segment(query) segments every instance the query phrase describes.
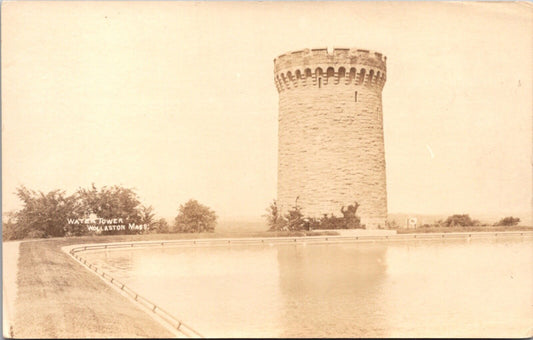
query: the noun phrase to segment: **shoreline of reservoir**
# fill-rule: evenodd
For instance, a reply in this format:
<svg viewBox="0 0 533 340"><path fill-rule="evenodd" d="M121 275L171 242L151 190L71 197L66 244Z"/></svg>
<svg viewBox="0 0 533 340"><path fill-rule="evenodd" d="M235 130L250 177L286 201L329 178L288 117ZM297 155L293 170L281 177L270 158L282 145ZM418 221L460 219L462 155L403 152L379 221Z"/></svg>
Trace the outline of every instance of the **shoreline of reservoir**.
<svg viewBox="0 0 533 340"><path fill-rule="evenodd" d="M61 248L63 251L72 255L75 252L121 249L128 248L137 248L159 246L211 246L252 245L297 244L329 243L348 242L380 242L438 240L467 239L522 236L529 237L533 237L533 231L477 232L426 233L400 234L385 232L388 230L376 230L375 233L354 232L337 235L297 236L257 237L216 237L190 238L171 240L160 239L160 240L104 242L73 244Z"/></svg>
<svg viewBox="0 0 533 340"><path fill-rule="evenodd" d="M15 301L16 311L13 330L15 337L159 337L169 337L174 335L153 319L143 310L115 291L96 275L90 273L60 248L79 246L103 246L113 244L136 244L133 248L150 243L178 243L201 246L229 244L274 243L329 242L380 242L439 239L462 239L486 237L533 236L533 227L517 231L497 231L481 232L469 231L458 233L427 233L384 235L339 236L333 231L321 235L307 236L303 233L271 232L180 234L115 235L111 236L90 236L20 241L17 282L18 295Z"/></svg>

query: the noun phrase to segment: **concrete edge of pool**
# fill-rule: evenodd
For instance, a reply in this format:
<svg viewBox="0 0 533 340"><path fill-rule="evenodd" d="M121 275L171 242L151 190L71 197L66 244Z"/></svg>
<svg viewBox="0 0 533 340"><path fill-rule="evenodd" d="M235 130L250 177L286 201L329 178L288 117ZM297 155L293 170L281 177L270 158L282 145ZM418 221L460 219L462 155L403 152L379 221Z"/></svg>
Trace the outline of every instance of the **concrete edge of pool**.
<svg viewBox="0 0 533 340"><path fill-rule="evenodd" d="M107 243L78 244L60 247L61 249L77 262L88 270L96 275L120 294L124 296L147 313L155 320L178 337L203 337L200 333L163 309L130 288L126 285L77 254L85 251L108 250L119 250L136 249L150 247L200 247L242 245L308 244L351 243L408 241L433 240L481 239L485 238L522 236L523 237L533 237L533 231L504 231L502 232L468 232L446 233L398 234L381 233L381 235L335 236L274 237L264 238L259 237L241 238L224 238L148 241L117 242Z"/></svg>
<svg viewBox="0 0 533 340"><path fill-rule="evenodd" d="M83 267L90 271L102 280L109 286L121 295L125 297L133 303L138 306L156 321L178 338L189 337L203 338L201 334L146 298L139 294L117 279L100 269L72 251L73 245L61 247L61 250L66 253Z"/></svg>

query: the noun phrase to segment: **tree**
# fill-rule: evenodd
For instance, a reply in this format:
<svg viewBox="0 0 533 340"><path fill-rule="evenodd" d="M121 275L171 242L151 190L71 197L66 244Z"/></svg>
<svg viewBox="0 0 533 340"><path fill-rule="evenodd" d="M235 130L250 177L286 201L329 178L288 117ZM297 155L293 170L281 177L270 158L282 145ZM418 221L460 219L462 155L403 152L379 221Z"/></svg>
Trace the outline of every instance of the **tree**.
<svg viewBox="0 0 533 340"><path fill-rule="evenodd" d="M199 203L195 200L191 199L183 205L180 205L179 212L175 219L174 231L179 232L186 232L190 233L195 232L213 232L216 225L217 216L210 208Z"/></svg>
<svg viewBox="0 0 533 340"><path fill-rule="evenodd" d="M286 226L290 231L294 231L303 230L305 227L305 222L301 207L299 206L297 202L298 202L299 196L295 199L295 204L291 210L289 210L285 216L286 222Z"/></svg>
<svg viewBox="0 0 533 340"><path fill-rule="evenodd" d="M512 226L516 225L520 222L520 218L516 218L511 216L509 216L502 219L494 225L499 226Z"/></svg>
<svg viewBox="0 0 533 340"><path fill-rule="evenodd" d="M145 207L141 204L136 194L132 189L125 188L118 186L104 187L99 191L93 183L90 189L80 189L72 195L68 196L62 190L54 190L46 193L31 190L23 186L18 187L16 193L23 204L22 209L9 215L8 220L4 223L3 236L5 240L12 239L71 236L78 236L90 233L84 222L79 223L78 219L88 219L92 214L102 219L121 219L126 227L122 233L139 233L145 231L139 227L133 230L128 229L129 223L140 225L146 224L150 228L154 223L154 215L152 206ZM115 232L114 228L109 232Z"/></svg>
<svg viewBox="0 0 533 340"><path fill-rule="evenodd" d="M151 206L146 206L142 205L139 209L141 224L143 224L147 225L147 230L151 230L155 227L157 222L154 219L155 215L153 212L153 207Z"/></svg>
<svg viewBox="0 0 533 340"><path fill-rule="evenodd" d="M147 222L152 223L153 216L151 207L146 207L142 206L137 195L132 189L114 185L116 186L109 187L105 186L98 190L93 183L90 189L84 189L80 188L77 192L82 208L84 217L94 214L99 218L106 219L122 219L126 225L131 224L143 224ZM144 232L141 230L131 230L127 227L123 233L130 234ZM114 230L106 233L116 233Z"/></svg>
<svg viewBox="0 0 533 340"><path fill-rule="evenodd" d="M46 194L29 189L24 186L17 188L16 194L23 203L23 208L14 214L13 224L9 228L14 229L11 237L19 239L28 237L32 238L41 237L58 237L70 234L80 235L84 232L77 226L68 225L68 219L77 218L81 208L75 196L66 196L64 192L59 190L53 190Z"/></svg>
<svg viewBox="0 0 533 340"><path fill-rule="evenodd" d="M15 223L16 219L16 212L12 211L8 212L7 211L4 215L7 220L3 219L2 224L2 239L5 241L12 240L21 239L24 237L17 227L17 224Z"/></svg>
<svg viewBox="0 0 533 340"><path fill-rule="evenodd" d="M273 201L267 209L266 208L267 214L263 216L267 219L267 223L269 227L269 231L281 230L286 224L286 221L281 214L279 209L277 205L277 201L273 199Z"/></svg>

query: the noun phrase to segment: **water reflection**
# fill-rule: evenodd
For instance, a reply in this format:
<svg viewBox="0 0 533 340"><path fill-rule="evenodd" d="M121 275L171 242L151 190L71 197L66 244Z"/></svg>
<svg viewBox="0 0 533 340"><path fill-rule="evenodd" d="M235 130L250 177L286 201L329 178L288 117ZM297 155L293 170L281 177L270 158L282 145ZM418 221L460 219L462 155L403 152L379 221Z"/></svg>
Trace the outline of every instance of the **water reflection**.
<svg viewBox="0 0 533 340"><path fill-rule="evenodd" d="M277 247L259 246L248 246L228 247L217 247L140 249L124 251L109 251L107 255L95 253L91 255L91 259L114 273L119 280L123 280L133 289L160 305L207 337L244 337L249 336L260 337L277 336L280 325L280 297L278 279ZM122 271L116 264L123 268L131 265L132 270Z"/></svg>
<svg viewBox="0 0 533 340"><path fill-rule="evenodd" d="M395 337L466 337L522 337L531 336L531 321L533 317L533 239L521 238L433 241L422 241L391 245L387 253L387 298L383 300L383 308L389 320L390 329L389 334Z"/></svg>
<svg viewBox="0 0 533 340"><path fill-rule="evenodd" d="M386 329L385 321L380 310L381 289L386 273L386 256L387 246L381 245L325 244L327 245L288 246L278 247L279 281L284 304L282 312L283 329L280 336L288 337L309 336L323 337L330 336L371 336L376 333L373 327L378 323L380 329ZM375 307L369 310L368 305ZM379 323L375 319L381 319Z"/></svg>
<svg viewBox="0 0 533 340"><path fill-rule="evenodd" d="M135 255L131 252L124 252L121 256L117 257L113 256L109 256L109 251L104 251L104 256L103 263L108 264L110 268L123 271L130 271L134 269L135 265Z"/></svg>
<svg viewBox="0 0 533 340"><path fill-rule="evenodd" d="M514 239L462 240L445 240L364 244L346 244L200 247L186 248L156 248L87 253L87 258L207 336L214 337L471 337L525 337L530 335L533 316L533 238L518 238Z"/></svg>

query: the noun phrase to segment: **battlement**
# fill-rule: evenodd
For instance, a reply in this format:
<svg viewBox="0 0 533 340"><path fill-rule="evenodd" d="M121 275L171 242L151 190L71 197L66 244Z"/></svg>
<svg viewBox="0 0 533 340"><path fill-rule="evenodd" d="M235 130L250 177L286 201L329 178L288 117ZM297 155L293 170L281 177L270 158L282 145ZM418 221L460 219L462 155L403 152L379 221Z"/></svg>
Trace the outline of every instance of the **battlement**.
<svg viewBox="0 0 533 340"><path fill-rule="evenodd" d="M330 52L325 48L320 49L306 49L283 54L274 60L275 83L279 92L295 87L335 85L341 84L346 85L362 85L382 89L386 79L386 57L377 52L359 49L335 48Z"/></svg>
<svg viewBox="0 0 533 340"><path fill-rule="evenodd" d="M382 72L386 71L386 57L378 52L361 49L349 48L334 48L330 54L327 48L319 49L307 49L286 53L274 59L274 72L276 73L288 69L300 68L308 66L316 66L321 64L328 65L344 65L345 67L354 66L366 66L381 70Z"/></svg>

